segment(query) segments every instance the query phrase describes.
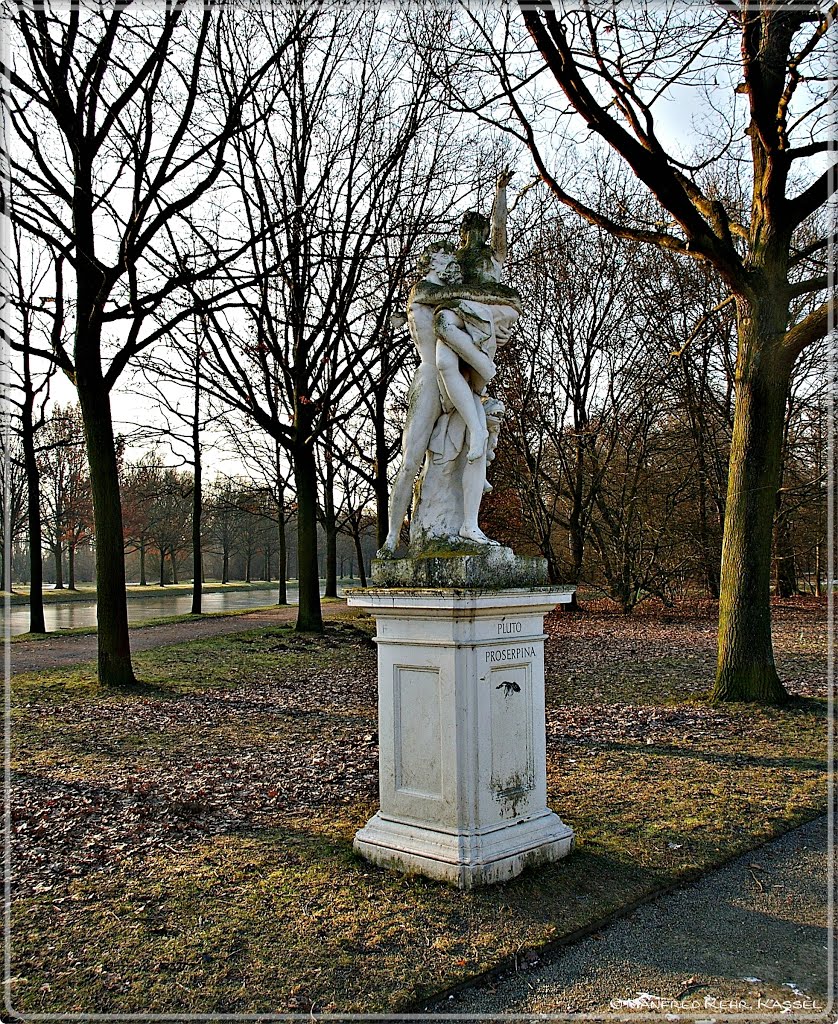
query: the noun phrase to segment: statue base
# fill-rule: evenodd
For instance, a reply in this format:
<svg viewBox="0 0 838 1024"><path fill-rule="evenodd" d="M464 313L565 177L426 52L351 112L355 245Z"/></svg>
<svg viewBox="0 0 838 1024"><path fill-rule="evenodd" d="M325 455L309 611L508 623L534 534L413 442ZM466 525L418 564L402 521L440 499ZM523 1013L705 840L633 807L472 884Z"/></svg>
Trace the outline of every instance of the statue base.
<svg viewBox="0 0 838 1024"><path fill-rule="evenodd" d="M574 588L460 589L361 588L347 592L348 605L368 609L377 619L380 768L380 809L355 836L355 850L376 865L411 874L420 874L465 888L508 880L527 867L554 861L571 852L574 831L547 807L544 687L544 615L558 604L570 601Z"/></svg>
<svg viewBox="0 0 838 1024"><path fill-rule="evenodd" d="M374 587L421 588L509 589L545 586L547 582L546 560L540 557L518 556L509 548L497 545L478 544L454 539L426 549L418 556L399 558L377 558L372 561L371 582Z"/></svg>

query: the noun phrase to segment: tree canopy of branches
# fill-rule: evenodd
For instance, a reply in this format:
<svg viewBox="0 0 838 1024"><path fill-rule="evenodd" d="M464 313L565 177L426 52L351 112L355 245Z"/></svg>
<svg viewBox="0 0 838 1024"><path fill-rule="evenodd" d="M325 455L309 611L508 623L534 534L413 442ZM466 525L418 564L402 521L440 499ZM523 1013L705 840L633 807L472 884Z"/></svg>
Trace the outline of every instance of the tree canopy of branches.
<svg viewBox="0 0 838 1024"><path fill-rule="evenodd" d="M280 443L292 466L297 505L299 600L297 629L322 630L317 553L318 494L316 452L357 404L368 383L370 364L382 365L381 353L390 339L390 298L402 285L419 239L443 206L453 158L440 131L440 111L420 55L402 43L372 9L323 6L314 32L298 33L270 76L270 88L254 98L249 130L237 136L232 180L237 214L246 225L265 225L263 234L247 228L254 241L247 255L252 267L272 267L271 279L263 278L257 288L243 286L225 308L215 295L206 298L207 367L217 382L216 393ZM275 6L262 9L254 25L268 37L286 32L285 21L299 17L292 8ZM233 268L219 286L222 291L238 283Z"/></svg>
<svg viewBox="0 0 838 1024"><path fill-rule="evenodd" d="M827 335L829 311L825 260L831 234L818 214L835 187L836 171L826 114L830 88L825 39L833 30L838 6L721 0L713 7L594 4L588 2L561 8L550 0L520 0L520 14L463 9L462 49L450 45L438 55L460 104L507 130L528 149L542 179L559 199L586 220L618 236L655 246L710 265L723 281L736 304L738 340L734 421L730 455L721 571L718 663L714 698L779 703L788 697L774 665L769 606L772 532L780 471L786 398L794 364L805 348ZM702 142L694 156L665 141L658 115L664 103L686 87L701 97ZM615 189L606 202L596 202L590 180L614 157L632 173L633 188ZM652 195L659 209L649 220L637 194ZM521 21L536 49L524 54ZM573 157L582 144L586 167ZM718 100L725 85L729 90L722 107Z"/></svg>
<svg viewBox="0 0 838 1024"><path fill-rule="evenodd" d="M9 83L11 195L2 196L4 209L34 244L50 251L55 265L54 323L73 323L72 345L65 345L57 329L50 355L75 384L83 417L95 512L99 679L108 686L134 684L127 621L122 522L110 392L131 358L168 332L189 310L177 309L168 325L154 320L167 296L186 282L194 284L237 256L241 238L215 250L211 266L181 266L178 274L168 247L174 234L198 230L187 217L218 183L231 139L249 122L248 102L289 41L278 37L238 82L236 92L216 88L213 71L230 59L231 41L246 33L248 11L175 1L159 8L128 1L99 7L43 3L18 6L12 21L11 65L1 68Z"/></svg>

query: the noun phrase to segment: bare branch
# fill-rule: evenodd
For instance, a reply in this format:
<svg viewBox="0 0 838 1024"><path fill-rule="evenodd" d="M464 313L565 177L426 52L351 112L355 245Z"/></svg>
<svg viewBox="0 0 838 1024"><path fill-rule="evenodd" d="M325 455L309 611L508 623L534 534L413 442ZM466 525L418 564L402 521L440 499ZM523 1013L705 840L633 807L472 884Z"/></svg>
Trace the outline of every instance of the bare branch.
<svg viewBox="0 0 838 1024"><path fill-rule="evenodd" d="M831 301L825 302L787 332L783 340L782 347L786 356L792 362L810 345L824 338L830 329L830 310L838 296L833 296Z"/></svg>
<svg viewBox="0 0 838 1024"><path fill-rule="evenodd" d="M838 186L838 163L833 163L803 192L788 203L789 222L796 226L826 203L833 194Z"/></svg>

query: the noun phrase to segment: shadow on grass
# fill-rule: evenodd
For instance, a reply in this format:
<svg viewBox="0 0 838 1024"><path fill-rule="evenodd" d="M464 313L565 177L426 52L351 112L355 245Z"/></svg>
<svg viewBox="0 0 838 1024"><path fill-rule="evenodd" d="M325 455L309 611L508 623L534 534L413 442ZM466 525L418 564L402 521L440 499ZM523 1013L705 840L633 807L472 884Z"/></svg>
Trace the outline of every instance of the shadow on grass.
<svg viewBox="0 0 838 1024"><path fill-rule="evenodd" d="M19 978L13 1002L20 1011L62 1012L82 1001L80 1009L97 1011L256 1012L322 1009L401 1013L430 994L504 964L517 954L583 928L600 926L605 918L664 885L667 877L591 848L579 850L559 864L528 872L505 884L468 892L423 878L396 874L371 866L352 851L352 835L366 814L314 824L288 822L273 828L240 828L190 841L179 850L148 855L141 865L132 863L73 882L71 901L56 900L55 893L20 902L19 912L37 923L30 931L20 920L15 934L13 974Z"/></svg>
<svg viewBox="0 0 838 1024"><path fill-rule="evenodd" d="M729 754L715 751L704 751L666 744L625 743L589 741L584 744L555 748L556 756L577 749L581 746L590 751L634 754L655 757L675 758L699 761L711 764L728 765L735 768L751 766L760 766L770 768L792 768L810 771L824 771L826 763L826 750L823 758L777 757L754 756L744 753Z"/></svg>

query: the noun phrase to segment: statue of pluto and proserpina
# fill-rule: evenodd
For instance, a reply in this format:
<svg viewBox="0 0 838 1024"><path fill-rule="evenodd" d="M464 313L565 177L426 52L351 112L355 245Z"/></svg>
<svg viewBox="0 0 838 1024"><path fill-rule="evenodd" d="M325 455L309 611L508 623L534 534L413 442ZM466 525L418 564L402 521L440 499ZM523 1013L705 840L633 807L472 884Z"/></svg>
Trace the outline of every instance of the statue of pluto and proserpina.
<svg viewBox="0 0 838 1024"><path fill-rule="evenodd" d="M488 393L488 386L496 374L495 353L508 341L511 328L522 312L519 292L501 283L507 248L506 226L507 212L506 188L512 176L508 168L498 178L491 220L476 212L466 213L461 223L459 247L445 241L434 242L425 252L420 269L423 275L410 292L407 308L408 327L420 359L410 387L402 445L402 463L393 485L389 513L389 533L378 557L394 557L411 498L415 495L410 526L409 554L414 558L444 550L474 550L498 543L489 539L478 527L478 514L483 494L491 489L486 477L488 463L493 459L505 406Z"/></svg>

